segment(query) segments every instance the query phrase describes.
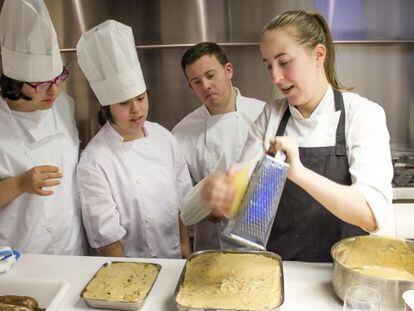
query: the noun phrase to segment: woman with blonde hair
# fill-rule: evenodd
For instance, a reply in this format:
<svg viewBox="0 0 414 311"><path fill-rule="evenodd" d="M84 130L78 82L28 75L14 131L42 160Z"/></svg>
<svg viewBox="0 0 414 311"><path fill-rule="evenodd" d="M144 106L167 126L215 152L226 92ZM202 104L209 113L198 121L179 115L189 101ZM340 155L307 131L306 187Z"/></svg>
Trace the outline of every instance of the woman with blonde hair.
<svg viewBox="0 0 414 311"><path fill-rule="evenodd" d="M335 70L335 53L331 33L323 16L315 12L289 11L275 17L264 27L260 37L260 49L263 60L272 82L285 97L267 104L262 114L250 130L250 135L241 157L241 162L254 158L257 154L272 153L282 149L286 154L290 169L268 244L266 248L279 254L286 260L317 261L331 261L330 248L336 242L346 237L365 234L384 227L392 207L392 193L391 182L393 174L388 133L384 111L378 104L347 90L338 81ZM228 174L211 176L202 190L206 204L217 214L228 209L234 195L232 177Z"/></svg>

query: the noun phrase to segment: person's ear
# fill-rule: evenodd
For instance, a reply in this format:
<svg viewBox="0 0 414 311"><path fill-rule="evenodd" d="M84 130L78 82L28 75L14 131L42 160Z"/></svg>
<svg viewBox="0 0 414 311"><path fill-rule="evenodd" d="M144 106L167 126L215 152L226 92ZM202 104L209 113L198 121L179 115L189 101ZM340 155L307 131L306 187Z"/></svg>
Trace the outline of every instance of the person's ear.
<svg viewBox="0 0 414 311"><path fill-rule="evenodd" d="M233 67L232 63L226 63L224 66L224 68L226 75L228 79L232 79L233 75Z"/></svg>
<svg viewBox="0 0 414 311"><path fill-rule="evenodd" d="M188 87L192 90L193 90L192 86L188 78L186 70L184 68L184 73L187 83Z"/></svg>
<svg viewBox="0 0 414 311"><path fill-rule="evenodd" d="M315 59L319 65L324 65L324 63L326 56L326 47L322 44L317 44L314 49L314 53Z"/></svg>

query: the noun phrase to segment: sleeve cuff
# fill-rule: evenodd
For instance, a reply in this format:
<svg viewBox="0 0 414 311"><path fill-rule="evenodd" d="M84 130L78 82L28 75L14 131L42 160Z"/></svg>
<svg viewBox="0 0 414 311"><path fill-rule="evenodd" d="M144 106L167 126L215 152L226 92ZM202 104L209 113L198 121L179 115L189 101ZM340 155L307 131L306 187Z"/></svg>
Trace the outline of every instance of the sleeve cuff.
<svg viewBox="0 0 414 311"><path fill-rule="evenodd" d="M390 221L394 219L391 214L392 214L392 202L386 199L383 194L380 193L371 187L370 186L354 184L352 186L363 194L372 212L376 222L376 229L372 231L363 228L361 228L370 233L373 233L386 227Z"/></svg>
<svg viewBox="0 0 414 311"><path fill-rule="evenodd" d="M100 237L98 241L98 239L94 239L93 241L90 241L90 244L92 248L97 249L104 247L108 245L116 242L120 240L124 237L126 233L125 229L121 227L118 231L117 234L110 237Z"/></svg>
<svg viewBox="0 0 414 311"><path fill-rule="evenodd" d="M180 217L184 225L189 226L193 225L199 222L206 217L212 212L204 207L202 201L201 192L205 179L204 179L196 185L190 192L185 199L183 205L181 209Z"/></svg>

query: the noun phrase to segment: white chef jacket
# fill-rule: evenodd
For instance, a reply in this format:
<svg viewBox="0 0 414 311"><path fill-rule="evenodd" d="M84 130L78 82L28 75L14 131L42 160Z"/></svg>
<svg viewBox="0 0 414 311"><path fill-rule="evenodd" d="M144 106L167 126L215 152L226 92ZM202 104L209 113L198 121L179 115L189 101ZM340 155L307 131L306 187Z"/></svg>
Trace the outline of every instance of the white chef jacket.
<svg viewBox="0 0 414 311"><path fill-rule="evenodd" d="M236 87L236 111L212 116L204 105L189 114L176 125L172 131L176 137L185 156L194 185L212 172L223 153L227 167L238 160L248 137L249 128L260 114L265 103L257 99L242 96ZM195 250L219 248L217 225L209 220L203 220L194 227L195 243Z"/></svg>
<svg viewBox="0 0 414 311"><path fill-rule="evenodd" d="M345 128L346 150L350 166L349 170L352 181L352 186L363 194L369 205L376 220L378 229L384 228L392 210L392 185L393 171L389 141L390 137L387 128L384 110L377 104L357 94L349 92L342 92L345 111ZM295 137L300 147L322 147L335 145L336 139L336 131L341 111L335 111L333 88L329 86L327 91L320 103L313 112L309 118L304 118L295 107L288 105L286 99L277 100L266 105L262 113L250 130L249 137L239 162L249 161L255 157L260 158L269 147L269 142L275 135L284 112L287 106L291 113L284 135Z"/></svg>
<svg viewBox="0 0 414 311"><path fill-rule="evenodd" d="M15 249L28 253L57 254L64 254L83 255L85 248L85 244L81 222L80 205L76 189L76 180L75 175L78 158L79 141L74 116L74 106L72 98L65 93L61 92L52 108L48 110L29 113L11 111L4 99L0 97L0 179L18 176L35 166L46 165L54 165L59 167L63 173L60 185L50 188L55 193L50 196L41 196L33 194L25 193L0 209L0 245L8 245Z"/></svg>
<svg viewBox="0 0 414 311"><path fill-rule="evenodd" d="M184 153L194 184L196 184L204 178L209 175L216 165L221 155L224 154L227 163L230 164L238 160L240 156L247 138L250 125L254 122L261 112L265 103L257 99L242 96L237 88L236 90L237 94L236 99L236 111L217 115L211 115L206 107L203 105L183 118L173 129L172 132L177 139L181 148Z"/></svg>
<svg viewBox="0 0 414 311"><path fill-rule="evenodd" d="M81 201L83 222L90 245L94 248L100 248L120 240L126 257L148 257L181 258L179 227L179 213L182 199L191 188L191 181L184 157L179 150L177 142L170 132L158 124L146 121L144 125L145 137L132 141L124 142L123 137L107 122L95 136L82 154L78 167L79 190Z"/></svg>

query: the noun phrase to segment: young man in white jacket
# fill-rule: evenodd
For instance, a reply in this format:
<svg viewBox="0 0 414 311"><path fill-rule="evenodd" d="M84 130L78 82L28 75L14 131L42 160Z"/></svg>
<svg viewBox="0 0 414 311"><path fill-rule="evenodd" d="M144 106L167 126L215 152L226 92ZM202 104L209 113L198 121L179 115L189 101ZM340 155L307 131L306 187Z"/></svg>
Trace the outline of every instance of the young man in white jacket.
<svg viewBox="0 0 414 311"><path fill-rule="evenodd" d="M229 62L225 53L216 43L202 42L191 47L186 51L182 58L181 64L190 88L201 101L202 105L182 119L174 128L172 132L176 137L185 156L194 185L199 183L202 179L210 174L222 155L228 165L238 160L247 138L250 125L257 119L265 103L257 99L242 96L239 90L232 85L233 65ZM220 248L218 232L220 229L214 219L208 218L197 223L194 227L194 249L199 250Z"/></svg>

